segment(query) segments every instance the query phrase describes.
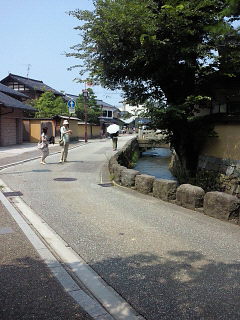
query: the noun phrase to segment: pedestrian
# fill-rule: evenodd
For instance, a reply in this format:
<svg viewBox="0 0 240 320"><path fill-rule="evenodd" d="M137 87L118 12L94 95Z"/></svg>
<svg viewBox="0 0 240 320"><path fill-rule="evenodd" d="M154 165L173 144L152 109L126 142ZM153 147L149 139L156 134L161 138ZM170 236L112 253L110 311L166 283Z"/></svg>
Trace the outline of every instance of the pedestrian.
<svg viewBox="0 0 240 320"><path fill-rule="evenodd" d="M69 124L68 120L64 120L63 122L63 126L61 127L60 132L61 137L60 137L63 141L63 143L61 153L61 157L59 161L60 163L65 162L67 161L68 149L69 148L70 136L72 133L71 129L70 131L69 128Z"/></svg>
<svg viewBox="0 0 240 320"><path fill-rule="evenodd" d="M40 141L43 145L43 148L40 149L42 153L41 161L40 163L44 165L46 164L45 160L46 158L49 154L48 139L47 134L48 128L46 127L45 126L42 130L41 138Z"/></svg>
<svg viewBox="0 0 240 320"><path fill-rule="evenodd" d="M119 132L118 130L117 132L113 133L110 134L110 136L112 140L113 147L113 151L116 151L117 149L117 145Z"/></svg>

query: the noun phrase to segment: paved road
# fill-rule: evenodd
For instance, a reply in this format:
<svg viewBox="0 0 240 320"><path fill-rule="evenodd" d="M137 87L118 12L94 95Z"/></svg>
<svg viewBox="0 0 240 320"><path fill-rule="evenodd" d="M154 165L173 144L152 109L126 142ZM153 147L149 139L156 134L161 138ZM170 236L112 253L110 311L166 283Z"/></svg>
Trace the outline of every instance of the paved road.
<svg viewBox="0 0 240 320"><path fill-rule="evenodd" d="M30 320L34 319L49 320L88 320L93 319L87 315L62 287L44 263L38 254L33 248L15 221L0 201L0 293L0 320Z"/></svg>
<svg viewBox="0 0 240 320"><path fill-rule="evenodd" d="M0 171L1 178L14 190L22 192L24 200L97 272L141 314L148 320L173 319L240 319L240 240L240 231L239 227L159 200L149 196L139 194L133 190L116 187L103 187L98 184L106 182L104 163L112 155L111 140L100 142L93 142L72 150L69 155L69 162L62 165L57 163L59 155L49 157L47 166L40 166L38 160ZM122 146L128 138L122 136L119 140ZM60 178L71 178L70 181L55 181Z"/></svg>

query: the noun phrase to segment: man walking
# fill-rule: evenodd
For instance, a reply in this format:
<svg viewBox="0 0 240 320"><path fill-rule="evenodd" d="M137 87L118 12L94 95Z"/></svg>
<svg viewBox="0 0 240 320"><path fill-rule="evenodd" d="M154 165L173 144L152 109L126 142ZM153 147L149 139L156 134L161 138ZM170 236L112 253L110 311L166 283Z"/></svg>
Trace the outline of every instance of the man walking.
<svg viewBox="0 0 240 320"><path fill-rule="evenodd" d="M69 148L70 136L73 133L71 132L73 131L69 130L69 124L68 120L64 120L63 123L63 125L60 130L61 138L62 140L63 138L63 143L62 148L60 161L58 162L62 163L67 161L68 149Z"/></svg>

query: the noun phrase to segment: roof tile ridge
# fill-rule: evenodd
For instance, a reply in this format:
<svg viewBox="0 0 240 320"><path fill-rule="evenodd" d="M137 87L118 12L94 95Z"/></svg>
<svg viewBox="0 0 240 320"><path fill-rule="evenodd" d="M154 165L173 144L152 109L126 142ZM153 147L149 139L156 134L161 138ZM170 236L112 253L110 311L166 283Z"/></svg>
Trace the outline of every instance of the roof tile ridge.
<svg viewBox="0 0 240 320"><path fill-rule="evenodd" d="M37 82L43 83L43 81L42 80L38 80L30 78L25 77L18 75L10 73L9 75L14 76L27 80L31 80Z"/></svg>

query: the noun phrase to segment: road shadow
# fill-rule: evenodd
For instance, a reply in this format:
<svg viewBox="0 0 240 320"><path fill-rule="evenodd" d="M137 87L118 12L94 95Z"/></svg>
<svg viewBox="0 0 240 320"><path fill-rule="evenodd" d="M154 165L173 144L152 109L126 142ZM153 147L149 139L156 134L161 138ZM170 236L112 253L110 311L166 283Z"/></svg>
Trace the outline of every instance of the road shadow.
<svg viewBox="0 0 240 320"><path fill-rule="evenodd" d="M0 319L5 320L31 320L29 319L46 320L53 319L60 320L64 320L68 319L73 320L77 319L82 320L89 320L91 319L75 302L64 290L60 284L49 271L44 263L40 260L25 256L24 258L16 259L10 264L6 264L1 261L0 268Z"/></svg>
<svg viewBox="0 0 240 320"><path fill-rule="evenodd" d="M207 259L201 253L192 251L172 251L168 253L168 258L156 256L152 254L145 253L124 258L109 258L90 265L98 273L122 296L143 316L148 320L179 319L224 319L228 320L233 319L240 319L240 262L233 262L228 264Z"/></svg>

